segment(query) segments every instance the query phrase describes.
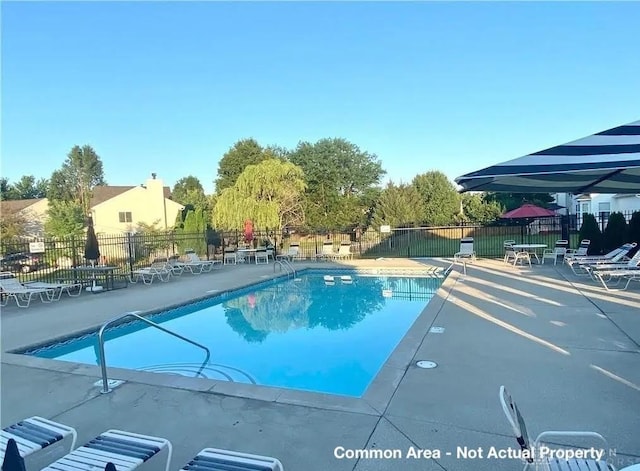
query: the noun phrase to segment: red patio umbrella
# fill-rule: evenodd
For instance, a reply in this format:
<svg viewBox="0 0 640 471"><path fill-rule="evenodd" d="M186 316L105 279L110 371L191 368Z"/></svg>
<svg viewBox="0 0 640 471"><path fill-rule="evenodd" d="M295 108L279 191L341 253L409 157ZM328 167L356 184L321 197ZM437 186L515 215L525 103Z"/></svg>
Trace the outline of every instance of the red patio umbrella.
<svg viewBox="0 0 640 471"><path fill-rule="evenodd" d="M253 240L254 236L253 235L253 224L251 220L247 218L244 223L244 236L245 242L249 243Z"/></svg>
<svg viewBox="0 0 640 471"><path fill-rule="evenodd" d="M517 208L507 212L502 215L501 218L506 219L532 218L543 217L550 217L556 215L554 211L547 209L531 204L524 204Z"/></svg>

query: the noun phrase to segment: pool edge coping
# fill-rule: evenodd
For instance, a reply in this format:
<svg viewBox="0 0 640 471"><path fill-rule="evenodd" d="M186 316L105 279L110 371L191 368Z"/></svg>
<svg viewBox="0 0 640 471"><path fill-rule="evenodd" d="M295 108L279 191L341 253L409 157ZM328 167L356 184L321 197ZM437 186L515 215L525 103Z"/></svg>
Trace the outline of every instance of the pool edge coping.
<svg viewBox="0 0 640 471"><path fill-rule="evenodd" d="M436 319L454 286L461 275L456 270L451 270L432 298L418 315L412 325L386 360L361 397L355 397L269 386L237 383L206 378L196 378L113 367L109 367L109 378L123 380L127 383L186 390L203 393L283 404L313 407L321 409L364 414L375 416L383 415L407 371L411 366L418 350L425 340L433 323ZM42 358L15 352L29 350L82 335L93 333L103 324L83 329L47 341L18 348L2 353L2 364L50 370L59 373L90 377L100 381L101 375L101 366ZM256 285L260 283L249 283L211 295L195 297L191 302L196 302ZM182 302L175 305L141 312L145 317L186 304ZM284 277L280 275L269 278L266 282ZM96 395L100 395L98 386L94 386ZM394 269L388 266L385 271Z"/></svg>

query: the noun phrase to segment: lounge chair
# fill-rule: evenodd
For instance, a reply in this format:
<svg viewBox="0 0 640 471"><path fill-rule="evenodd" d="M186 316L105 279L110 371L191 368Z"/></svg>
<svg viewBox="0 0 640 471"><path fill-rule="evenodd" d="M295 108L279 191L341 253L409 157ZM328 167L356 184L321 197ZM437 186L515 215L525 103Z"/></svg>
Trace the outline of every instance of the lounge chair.
<svg viewBox="0 0 640 471"><path fill-rule="evenodd" d="M0 455L4 456L8 448L9 440L15 440L20 457L24 458L32 456L35 458L42 451L54 444L61 443L66 440L70 442L68 450L73 450L77 439L77 434L74 428L40 417L34 416L7 427L0 431ZM51 457L49 461L50 463L56 457Z"/></svg>
<svg viewBox="0 0 640 471"><path fill-rule="evenodd" d="M554 266L557 265L558 258L564 259L564 257L568 249L568 240L557 240L553 249L544 249L542 256L542 264L544 264L546 258L554 259Z"/></svg>
<svg viewBox="0 0 640 471"><path fill-rule="evenodd" d="M276 256L276 259L285 259L289 261L293 261L298 258L299 258L299 244L292 243L289 247L288 250L285 254L281 254Z"/></svg>
<svg viewBox="0 0 640 471"><path fill-rule="evenodd" d="M596 440L602 444L601 450L605 451L606 457L610 448L603 436L595 432L563 431L550 431L542 432L531 444L524 421L516 404L502 385L499 392L501 405L518 443L523 453L525 463L523 471L531 468L552 471L615 471L614 467L605 461L599 461L588 459L579 459L563 460L536 455L526 457L532 453L540 453L542 444L553 450L553 447L547 440L551 439L574 438L587 438Z"/></svg>
<svg viewBox="0 0 640 471"><path fill-rule="evenodd" d="M603 271L617 270L636 269L640 266L640 250L638 250L635 255L631 258L624 261L607 262L603 262L592 264L585 264L585 269L591 274L594 270Z"/></svg>
<svg viewBox="0 0 640 471"><path fill-rule="evenodd" d="M130 278L131 283L136 283L141 280L145 284L149 285L153 283L154 279L157 279L163 282L168 282L172 274L171 270L166 266L166 262L154 262L148 267L135 270L131 273Z"/></svg>
<svg viewBox="0 0 640 471"><path fill-rule="evenodd" d="M335 256L336 259L352 259L353 255L350 249L351 249L351 243L349 242L342 242L336 255Z"/></svg>
<svg viewBox="0 0 640 471"><path fill-rule="evenodd" d="M636 247L637 243L628 243L602 256L575 257L565 261L572 270L574 274L578 276L583 275L588 275L589 273L586 267L593 265L617 263L623 260L632 249Z"/></svg>
<svg viewBox="0 0 640 471"><path fill-rule="evenodd" d="M595 280L601 283L606 290L611 290L610 285L617 285L621 282L626 280L626 285L620 290L626 290L632 281L640 281L640 268L633 269L607 270L594 270L592 275Z"/></svg>
<svg viewBox="0 0 640 471"><path fill-rule="evenodd" d="M208 272L212 270L214 266L222 263L218 260L205 260L201 259L195 252L190 252L185 255L189 258L185 265L200 265L201 271Z"/></svg>
<svg viewBox="0 0 640 471"><path fill-rule="evenodd" d="M32 299L36 296L40 297L41 302L48 303L55 300L55 290L51 288L43 288L29 287L23 284L10 273L2 273L0 277L0 287L2 298L0 305L4 306L7 305L10 298L14 299L18 307L25 308L29 307Z"/></svg>
<svg viewBox="0 0 640 471"><path fill-rule="evenodd" d="M331 241L324 241L321 253L316 254L316 260L324 259L328 259L332 260L336 258L336 252L334 252L333 247L333 242Z"/></svg>
<svg viewBox="0 0 640 471"><path fill-rule="evenodd" d="M168 471L172 455L172 447L170 442L165 439L117 430L109 430L51 464L42 471L85 470L102 470L111 462L118 471L128 471L133 470L160 454L164 450L168 451L165 471ZM160 469L156 466L151 469Z"/></svg>
<svg viewBox="0 0 640 471"><path fill-rule="evenodd" d="M284 471L283 466L279 460L275 458L251 454L212 448L206 448L201 451L180 470L183 471L200 470L204 471L211 470L258 471Z"/></svg>
<svg viewBox="0 0 640 471"><path fill-rule="evenodd" d="M50 289L54 290L52 300L59 300L63 292L66 292L69 297L77 297L81 295L83 290L83 284L78 282L79 283L68 282L70 283L59 283L37 282L25 282L23 286L34 288L46 289Z"/></svg>
<svg viewBox="0 0 640 471"><path fill-rule="evenodd" d="M471 237L467 237L460 240L460 244L459 251L454 254L454 263L463 260L468 260L472 262L476 260L476 254L474 250L474 239Z"/></svg>

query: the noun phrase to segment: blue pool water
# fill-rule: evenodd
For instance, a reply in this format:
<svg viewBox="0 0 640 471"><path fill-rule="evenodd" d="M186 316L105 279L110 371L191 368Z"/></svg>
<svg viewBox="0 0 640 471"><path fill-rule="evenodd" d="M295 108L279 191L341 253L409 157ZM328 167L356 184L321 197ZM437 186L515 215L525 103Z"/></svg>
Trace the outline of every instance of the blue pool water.
<svg viewBox="0 0 640 471"><path fill-rule="evenodd" d="M107 330L105 348L108 366L202 377L360 397L443 281L439 278L364 276L351 273L352 283L341 281L339 276L348 272L329 272L302 273L298 279L272 281L181 307L149 317L167 328L208 347L212 356L206 365L204 350L138 322ZM26 353L40 357L90 364L99 364L97 338L94 334ZM337 275L333 285L324 281L326 273Z"/></svg>

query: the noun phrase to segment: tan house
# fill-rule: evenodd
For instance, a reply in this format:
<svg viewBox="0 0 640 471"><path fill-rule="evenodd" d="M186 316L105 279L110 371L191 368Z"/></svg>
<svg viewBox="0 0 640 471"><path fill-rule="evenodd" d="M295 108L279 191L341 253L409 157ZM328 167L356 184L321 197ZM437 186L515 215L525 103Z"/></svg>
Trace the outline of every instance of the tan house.
<svg viewBox="0 0 640 471"><path fill-rule="evenodd" d="M3 201L0 202L0 217L7 217L15 214L25 221L25 234L31 237L44 237L44 223L47 219L48 201L46 198L38 198L36 199L15 200Z"/></svg>
<svg viewBox="0 0 640 471"><path fill-rule="evenodd" d="M135 231L136 226L141 223L154 226L159 229L166 230L173 227L177 216L184 206L170 199L170 188L163 185L162 180L156 178L156 173L144 185L136 186L99 186L94 188L91 203L91 211L96 233L118 233Z"/></svg>
<svg viewBox="0 0 640 471"><path fill-rule="evenodd" d="M90 205L96 233L113 234L135 231L137 224L155 225L156 228L163 230L173 228L178 213L185 207L171 199L170 188L153 174L151 178L147 180L146 184L138 186L99 186L94 188ZM27 200L1 201L1 210L3 215L17 213L27 221L27 236L32 237L42 237L44 233L44 224L47 219L48 203L47 198Z"/></svg>

